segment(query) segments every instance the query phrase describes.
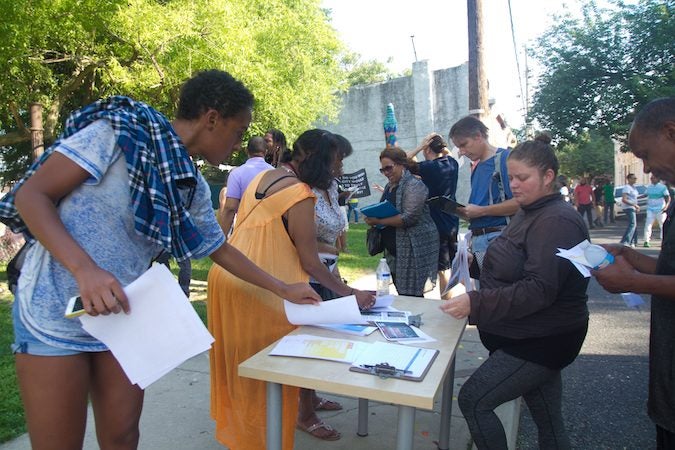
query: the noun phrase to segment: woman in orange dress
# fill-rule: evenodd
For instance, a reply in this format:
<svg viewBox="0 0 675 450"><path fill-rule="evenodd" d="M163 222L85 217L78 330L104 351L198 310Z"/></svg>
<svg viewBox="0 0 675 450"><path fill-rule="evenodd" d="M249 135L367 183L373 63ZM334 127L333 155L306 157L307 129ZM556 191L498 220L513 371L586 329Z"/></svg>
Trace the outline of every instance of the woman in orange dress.
<svg viewBox="0 0 675 450"><path fill-rule="evenodd" d="M301 135L293 146L293 160L274 170L263 172L252 181L241 200L236 226L229 242L265 271L284 281L308 281L310 275L326 287L343 296L355 294L360 307L366 308L374 305L374 297L369 293L352 289L330 273L319 259L314 219L314 196L311 187L327 188L332 179L331 172L338 154L334 135L322 130L309 130ZM208 274L208 323L215 340L211 353L211 413L216 423L216 439L233 450L265 448L266 399L264 382L237 376L238 364L296 328L287 321L281 298L240 280L215 264ZM310 418L298 418L298 388L283 386L283 449L293 449L295 422L313 423L313 435L322 439L339 438L338 433L319 419L312 410Z"/></svg>

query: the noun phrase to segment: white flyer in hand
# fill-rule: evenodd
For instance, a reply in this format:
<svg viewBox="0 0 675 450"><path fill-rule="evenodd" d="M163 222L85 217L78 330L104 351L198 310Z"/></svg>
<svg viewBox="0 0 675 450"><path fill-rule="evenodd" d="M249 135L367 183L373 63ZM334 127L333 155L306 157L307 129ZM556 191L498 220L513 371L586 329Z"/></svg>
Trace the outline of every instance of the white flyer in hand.
<svg viewBox="0 0 675 450"><path fill-rule="evenodd" d="M348 296L321 302L317 305L296 304L284 299L284 306L288 321L292 324L297 325L340 324L361 324L366 322L362 319L355 295Z"/></svg>
<svg viewBox="0 0 675 450"><path fill-rule="evenodd" d="M202 322L172 274L163 264L156 264L124 289L129 301L131 311L128 315L124 313L94 316L84 315L79 318L88 333L107 345L122 367L131 382L144 389L152 383L188 359L209 349L214 340Z"/></svg>

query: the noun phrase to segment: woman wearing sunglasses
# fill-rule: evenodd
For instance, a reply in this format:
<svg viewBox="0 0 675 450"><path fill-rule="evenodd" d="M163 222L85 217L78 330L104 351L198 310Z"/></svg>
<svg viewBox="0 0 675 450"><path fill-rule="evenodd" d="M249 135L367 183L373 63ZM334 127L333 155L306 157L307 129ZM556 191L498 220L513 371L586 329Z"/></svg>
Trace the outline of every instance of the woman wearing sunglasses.
<svg viewBox="0 0 675 450"><path fill-rule="evenodd" d="M439 246L439 238L437 228L430 215L429 208L425 202L429 191L424 183L413 174L417 172L417 163L406 157L406 153L400 148L386 148L380 155L381 173L387 177L388 182L384 189L381 201L386 199L392 203L400 213L394 216L380 219L368 217L364 219L368 225L384 225L382 236L385 248L385 256L392 273L393 282L399 295L405 295L423 297L426 287L430 288L436 281Z"/></svg>

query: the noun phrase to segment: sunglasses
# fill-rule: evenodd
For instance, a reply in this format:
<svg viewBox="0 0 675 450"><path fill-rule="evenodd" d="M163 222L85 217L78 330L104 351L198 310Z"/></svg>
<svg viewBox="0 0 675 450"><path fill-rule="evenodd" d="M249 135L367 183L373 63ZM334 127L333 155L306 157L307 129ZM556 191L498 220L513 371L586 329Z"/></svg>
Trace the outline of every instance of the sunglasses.
<svg viewBox="0 0 675 450"><path fill-rule="evenodd" d="M394 169L395 166L393 165L388 165L379 169L380 173L384 174L390 172Z"/></svg>

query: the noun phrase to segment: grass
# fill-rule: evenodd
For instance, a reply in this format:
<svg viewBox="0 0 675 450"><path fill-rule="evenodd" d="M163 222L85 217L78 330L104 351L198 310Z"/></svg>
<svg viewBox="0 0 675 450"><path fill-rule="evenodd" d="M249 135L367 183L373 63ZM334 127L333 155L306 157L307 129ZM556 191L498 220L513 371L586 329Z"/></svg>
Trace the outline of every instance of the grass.
<svg viewBox="0 0 675 450"><path fill-rule="evenodd" d="M13 297L7 288L6 279L6 264L0 264L0 318L0 384L0 405L2 405L2 414L0 414L0 443L8 441L26 432L23 408L20 398L14 366L14 358L11 352L10 346L13 341L13 331L11 315ZM379 256L370 257L367 253L365 241L367 226L363 224L351 224L348 234L347 241L349 252L341 254L339 264L341 275L350 282L370 273L374 272L379 260ZM205 282L212 263L209 258L192 261L192 279ZM193 306L202 320L206 323L206 302L202 300L192 301ZM178 266L173 264L171 269L176 276L178 272Z"/></svg>

